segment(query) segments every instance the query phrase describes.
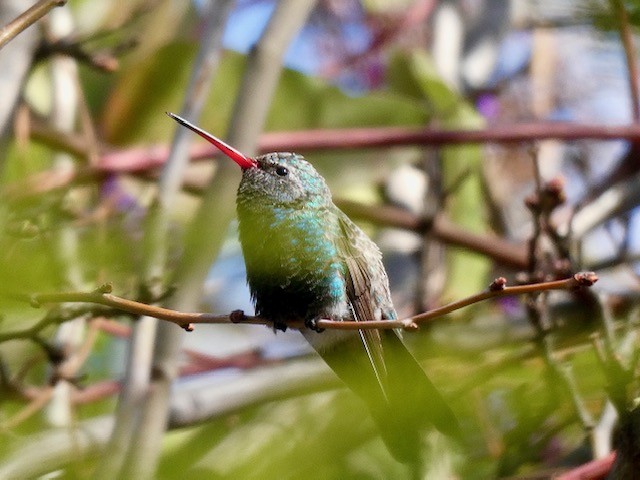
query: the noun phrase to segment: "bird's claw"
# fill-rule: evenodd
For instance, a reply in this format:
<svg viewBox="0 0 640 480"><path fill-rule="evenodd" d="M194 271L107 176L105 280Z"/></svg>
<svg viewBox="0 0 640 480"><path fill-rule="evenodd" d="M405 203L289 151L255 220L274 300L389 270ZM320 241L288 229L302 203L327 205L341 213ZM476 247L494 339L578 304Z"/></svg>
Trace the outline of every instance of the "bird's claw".
<svg viewBox="0 0 640 480"><path fill-rule="evenodd" d="M316 319L309 319L304 322L306 327L318 333L322 333L325 329L324 328L320 328Z"/></svg>
<svg viewBox="0 0 640 480"><path fill-rule="evenodd" d="M287 324L283 322L279 322L275 321L273 325L274 330L279 330L283 332L286 332L287 328Z"/></svg>

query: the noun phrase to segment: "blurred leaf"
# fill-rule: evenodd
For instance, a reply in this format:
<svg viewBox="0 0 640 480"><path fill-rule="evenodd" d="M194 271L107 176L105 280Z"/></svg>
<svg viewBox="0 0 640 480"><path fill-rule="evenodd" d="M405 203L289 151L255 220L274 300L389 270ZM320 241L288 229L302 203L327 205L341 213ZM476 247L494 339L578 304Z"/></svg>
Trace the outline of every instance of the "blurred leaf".
<svg viewBox="0 0 640 480"><path fill-rule="evenodd" d="M314 78L289 70L285 70L271 108L267 124L267 130L295 130L307 128L346 128L350 127L420 125L426 120L424 109L405 96L387 92L374 92L361 96L349 96L337 88Z"/></svg>
<svg viewBox="0 0 640 480"><path fill-rule="evenodd" d="M597 29L607 31L617 31L620 27L620 21L617 13L613 8L610 0L603 1L595 0L588 0L581 5L583 21L590 23ZM626 11L629 23L633 26L640 26L640 0L623 0L622 3Z"/></svg>
<svg viewBox="0 0 640 480"><path fill-rule="evenodd" d="M167 45L146 60L126 68L119 74L113 90L103 110L103 126L107 138L111 143L122 144L137 141L166 141L175 126L163 116L164 111L179 110L190 67L195 55L195 45L180 42ZM359 97L349 96L337 88L318 79L284 69L267 121L266 130L298 130L306 128L332 128L366 126L423 125L427 118L424 108L406 96L388 92L375 92ZM212 132L223 135L244 68L245 57L231 52L226 52L222 59L218 72L212 84L208 101L199 123Z"/></svg>
<svg viewBox="0 0 640 480"><path fill-rule="evenodd" d="M116 83L103 112L102 123L106 139L115 144L122 144L137 139L154 139L153 131L158 131L148 119L165 120L162 113L167 110L177 110L176 106L182 97L190 66L195 55L195 44L183 42L176 42L163 47L139 64L131 65L120 72ZM160 130L166 132L167 128Z"/></svg>

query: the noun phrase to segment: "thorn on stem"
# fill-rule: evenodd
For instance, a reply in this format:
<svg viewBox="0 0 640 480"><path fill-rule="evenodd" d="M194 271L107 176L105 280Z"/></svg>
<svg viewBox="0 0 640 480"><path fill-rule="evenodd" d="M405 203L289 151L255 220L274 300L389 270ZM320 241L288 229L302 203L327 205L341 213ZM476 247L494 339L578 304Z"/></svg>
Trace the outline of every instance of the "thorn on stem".
<svg viewBox="0 0 640 480"><path fill-rule="evenodd" d="M194 327L193 323L186 323L188 324L183 324L179 326L185 330L185 331L190 332L194 331Z"/></svg>
<svg viewBox="0 0 640 480"><path fill-rule="evenodd" d="M489 289L491 291L501 291L505 289L507 283L507 279L504 277L498 277L490 284Z"/></svg>

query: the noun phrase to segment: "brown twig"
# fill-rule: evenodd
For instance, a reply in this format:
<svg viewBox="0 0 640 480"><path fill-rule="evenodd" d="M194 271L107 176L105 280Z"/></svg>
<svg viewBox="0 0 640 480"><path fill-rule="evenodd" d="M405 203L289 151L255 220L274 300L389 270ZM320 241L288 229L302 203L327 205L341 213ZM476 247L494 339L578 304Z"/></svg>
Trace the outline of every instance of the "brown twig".
<svg viewBox="0 0 640 480"><path fill-rule="evenodd" d="M0 332L0 343L12 340L33 340L40 345L39 333L46 328L64 323L88 313L104 315L109 313L102 311L97 312L95 306L91 307L83 306L65 306L64 308L54 311L48 312L45 316L30 327L14 331L6 331ZM29 300L29 298L17 296L19 298Z"/></svg>
<svg viewBox="0 0 640 480"><path fill-rule="evenodd" d="M68 56L97 70L107 73L115 72L119 67L119 62L117 58L108 51L90 52L86 50L79 43L71 41L68 39L62 39L57 41L44 44L39 51L39 56L46 57L55 54L59 54Z"/></svg>
<svg viewBox="0 0 640 480"><path fill-rule="evenodd" d="M272 132L262 135L259 147L261 151L276 151L285 149L292 151L386 147L399 146L422 145L432 146L485 143L513 144L545 139L552 139L568 141L588 138L602 140L626 139L633 140L640 139L640 129L637 125L619 126L593 125L558 122L532 122L532 123L493 125L485 129L469 130L453 130L429 129L410 127L360 128L346 129L322 129L297 132Z"/></svg>
<svg viewBox="0 0 640 480"><path fill-rule="evenodd" d="M97 304L111 307L135 315L145 315L174 323L186 329L191 330L190 324L199 323L208 323L212 324L223 323L230 323L229 315L215 315L204 313L190 313L177 311L128 299L111 294L112 288L110 284L106 284L91 292L76 292L41 294L32 295L27 298L33 306L49 303L61 303L76 302ZM256 318L245 323L270 324L265 320Z"/></svg>
<svg viewBox="0 0 640 480"><path fill-rule="evenodd" d="M20 33L45 15L52 9L66 4L66 0L40 0L40 1L20 15L0 30L0 49L4 46Z"/></svg>
<svg viewBox="0 0 640 480"><path fill-rule="evenodd" d="M412 127L381 127L342 129L321 129L297 131L268 132L261 135L258 147L259 152L286 151L302 152L320 150L375 148L402 146L435 146L486 143L512 144L537 140L552 139L567 141L584 139L605 140L625 139L632 141L640 141L640 125L617 126L578 124L555 122L538 122L513 125L494 125L486 129L472 130L453 130L427 129ZM169 150L167 146L157 145L149 147L141 147L109 151L101 157L98 167L103 172L138 172L162 166L166 160ZM78 156L84 155L86 150L80 138L59 134L40 124L35 124L32 128L34 138ZM210 159L219 153L211 144L197 143L190 148L190 159L195 160Z"/></svg>
<svg viewBox="0 0 640 480"><path fill-rule="evenodd" d="M524 269L527 265L527 255L525 246L506 241L502 238L491 234L480 235L459 227L442 215L438 215L431 223L426 219L398 207L390 206L371 206L356 202L345 200L337 200L336 204L351 218L369 221L375 224L396 227L423 233L429 230L433 237L444 243L459 246L490 257L501 264L517 269Z"/></svg>
<svg viewBox="0 0 640 480"><path fill-rule="evenodd" d="M552 290L575 290L593 285L597 280L597 275L592 272L580 272L567 279L554 281L509 287L505 287L506 280L502 278L496 279L488 290L405 319L358 322L352 321L337 321L322 319L317 321L317 328L347 330L384 329L402 328L408 330L415 330L419 323L423 323L462 308L491 298L536 293ZM190 331L194 324L223 324L236 323L266 325L273 323L258 316L246 316L238 311L228 315L216 315L205 313L193 313L176 311L123 298L112 294L110 285L106 284L91 292L74 292L43 294L36 294L25 297L35 306L47 303L62 303L75 302L99 304L137 315L146 315L174 323ZM304 324L298 320L288 325L293 328L303 328Z"/></svg>
<svg viewBox="0 0 640 480"><path fill-rule="evenodd" d="M1 424L0 425L0 431L7 431L14 428L29 418L34 414L43 409L52 398L54 391L52 385L45 388L23 408L13 416Z"/></svg>
<svg viewBox="0 0 640 480"><path fill-rule="evenodd" d="M580 272L567 279L561 280L509 287L504 286L505 279L501 278L495 280L488 290L402 320L387 320L362 322L319 320L316 325L320 328L331 328L343 330L366 329L384 329L401 328L407 330L415 330L418 323L422 323L447 314L459 309L491 298L536 293L553 290L573 290L593 285L598 279L594 272Z"/></svg>

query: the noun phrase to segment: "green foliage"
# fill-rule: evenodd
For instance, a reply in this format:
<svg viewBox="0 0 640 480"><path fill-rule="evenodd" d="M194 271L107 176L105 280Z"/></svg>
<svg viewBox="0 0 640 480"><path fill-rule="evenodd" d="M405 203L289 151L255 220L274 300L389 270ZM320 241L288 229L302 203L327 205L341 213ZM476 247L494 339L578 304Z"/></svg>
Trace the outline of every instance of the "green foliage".
<svg viewBox="0 0 640 480"><path fill-rule="evenodd" d="M188 75L195 53L196 45L183 43L170 43L137 65L130 65L120 72L104 108L103 123L107 138L116 144L129 143L134 140L157 141L165 140L175 126L161 115L164 111L179 110L179 103L188 80ZM267 118L266 130L301 130L307 128L336 128L365 126L422 125L427 119L424 109L405 96L382 92L376 92L360 97L349 96L337 88L319 80L285 68ZM224 132L244 68L245 58L232 52L226 52L221 61L218 74L212 84L206 107L199 123L214 133Z"/></svg>
<svg viewBox="0 0 640 480"><path fill-rule="evenodd" d="M531 331L516 336L509 322L524 322L522 311L507 317L502 310L487 306L462 313L466 324L457 327L446 322L409 337L434 382L445 393L469 437L465 453L433 433L427 434L427 464L449 467L468 480L518 474L528 465L540 465L550 436L560 432L567 449L581 442L581 430L564 430L567 424L577 424L567 391L549 388L549 369L529 347ZM405 478L408 470L395 462L386 451L363 404L352 393L333 391L269 402L166 435L158 478L313 478ZM142 280L146 207L149 199L149 178L129 178L126 207L104 193L104 178L100 177L41 195L7 199L0 208L0 316L0 335L28 327L43 319L47 308L35 309L6 295L70 290L61 238L66 228L74 232L77 242L73 262L80 269L90 289L105 281L113 282L118 293L135 298ZM484 123L469 101L442 81L428 55L418 50L393 54L388 67L388 88L358 96L349 95L319 79L284 69L265 127L269 131L376 126L434 126L455 129L482 128ZM181 38L147 50L146 56L123 60L123 68L111 77L81 68L82 87L101 134L110 145L125 147L132 144L167 143L176 127L163 113L180 109L197 46ZM413 162L423 153L419 148L396 148L371 151L313 152L307 155L329 182L335 194L377 202L378 185L395 165ZM474 145L438 148L445 188L452 188L444 203L448 217L473 233L487 231L480 177L483 148ZM224 135L244 70L245 57L225 51L199 124L215 134ZM447 286L444 299L457 299L486 287L490 261L471 252L449 249L446 264ZM54 151L45 145L11 143L3 180L9 186L52 167ZM123 365L123 342L101 336L80 376L81 385L115 377L112 362ZM25 358L39 358L39 368L32 369L26 380L37 385L49 378L42 348L28 342L0 342L0 355L8 358L11 371L22 368ZM604 381L592 351L576 353L571 360L587 402L599 405ZM78 420L114 412L114 398L76 408ZM0 390L0 424L20 411L25 402L3 398ZM12 431L25 436L48 428L38 414ZM95 458L79 458L74 472L77 478L91 478ZM580 326L568 337L584 343L595 326L581 323L585 312L578 312ZM192 211L177 208L175 223L187 224ZM188 255L179 243L170 253L169 271L176 255ZM640 13L640 1L627 3L633 21ZM0 454L6 454L8 433L0 435ZM53 337L54 325L40 332L45 340ZM175 227L171 241L181 241ZM98 215L104 209L110 211L105 220ZM83 168L85 159L78 159L76 167ZM35 84L37 96L47 97ZM498 445L491 451L493 438Z"/></svg>
<svg viewBox="0 0 640 480"><path fill-rule="evenodd" d="M583 7L583 16L588 22L593 24L597 28L606 31L619 30L620 26L619 15L612 6L618 1L608 0L604 2L595 0L588 0ZM640 25L640 1L636 0L620 0L620 4L626 11L627 18L630 24L636 27Z"/></svg>

